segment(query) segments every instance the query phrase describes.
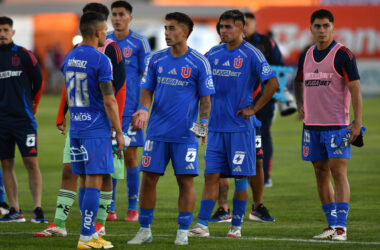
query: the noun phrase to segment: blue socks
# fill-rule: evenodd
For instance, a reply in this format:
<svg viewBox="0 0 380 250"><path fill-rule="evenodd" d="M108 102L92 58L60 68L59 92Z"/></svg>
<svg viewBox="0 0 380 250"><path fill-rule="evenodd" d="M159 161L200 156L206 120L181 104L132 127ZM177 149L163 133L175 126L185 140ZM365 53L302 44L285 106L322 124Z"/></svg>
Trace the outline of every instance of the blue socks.
<svg viewBox="0 0 380 250"><path fill-rule="evenodd" d="M91 188L86 188L85 191L82 202L82 216L81 235L85 236L89 236L95 233L94 221L97 215L98 208L99 204L99 197L100 191L99 189L90 187Z"/></svg>
<svg viewBox="0 0 380 250"><path fill-rule="evenodd" d="M337 203L329 203L327 204L323 204L322 207L323 210L329 226L331 227L335 227L337 222L336 204Z"/></svg>
<svg viewBox="0 0 380 250"><path fill-rule="evenodd" d="M208 223L211 217L212 211L214 207L215 203L213 200L201 200L200 210L198 216L198 223L199 223L205 226L208 226Z"/></svg>
<svg viewBox="0 0 380 250"><path fill-rule="evenodd" d="M150 224L152 224L153 220L153 215L154 209L148 209L140 208L139 222L141 227L144 228L150 228Z"/></svg>
<svg viewBox="0 0 380 250"><path fill-rule="evenodd" d="M137 166L133 168L127 168L127 180L128 200L128 210L133 209L133 210L137 210L139 192L140 178L140 174L139 167Z"/></svg>
<svg viewBox="0 0 380 250"><path fill-rule="evenodd" d="M0 202L6 202L5 197L5 189L3 183L3 179L2 170L0 167Z"/></svg>
<svg viewBox="0 0 380 250"><path fill-rule="evenodd" d="M336 216L337 214L336 226L346 228L346 225L349 208L349 203L341 202L335 203L336 205Z"/></svg>
<svg viewBox="0 0 380 250"><path fill-rule="evenodd" d="M247 202L246 200L238 200L234 198L233 201L232 221L231 224L233 226L241 226L243 222L243 220L245 213Z"/></svg>
<svg viewBox="0 0 380 250"><path fill-rule="evenodd" d="M83 200L85 192L86 189L81 187L79 187L78 198L78 202L80 210L82 213L82 208Z"/></svg>
<svg viewBox="0 0 380 250"><path fill-rule="evenodd" d="M113 188L112 191L113 189L112 195L112 199L109 210L111 212L115 212L115 207L116 193L117 179L113 178L112 179Z"/></svg>
<svg viewBox="0 0 380 250"><path fill-rule="evenodd" d="M193 214L189 212L179 212L179 214L177 218L177 221L179 225L179 229L184 230L188 230L189 226L192 224L193 218Z"/></svg>

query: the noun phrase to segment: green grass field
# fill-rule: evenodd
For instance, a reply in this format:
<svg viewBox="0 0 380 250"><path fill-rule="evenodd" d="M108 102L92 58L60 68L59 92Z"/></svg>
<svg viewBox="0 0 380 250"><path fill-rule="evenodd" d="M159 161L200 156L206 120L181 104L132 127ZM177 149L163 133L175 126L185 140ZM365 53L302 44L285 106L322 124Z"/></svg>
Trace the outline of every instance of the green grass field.
<svg viewBox="0 0 380 250"><path fill-rule="evenodd" d="M326 224L317 194L314 174L310 163L302 162L300 153L301 131L302 124L295 115L288 117L277 117L272 129L272 134L275 147L272 173L273 187L264 189L264 203L276 219L275 223L263 223L248 221L248 214L252 201L249 201L241 239L225 239L230 224L210 224L211 237L207 239L189 239L189 245L180 247L185 249L380 249L380 117L379 112L380 98L364 99L363 123L367 128L364 148L352 147L352 158L348 165L348 174L351 187L351 205L348 222L348 242L336 242L311 240L312 236L320 232ZM176 220L178 188L170 165L165 175L160 180L158 186L158 194L154 221L152 225L153 241L150 245L130 246L126 242L131 239L139 228L138 223L124 223L127 204L125 181L120 181L117 190L117 207L118 221L107 223L107 239L112 241L116 248L137 249L177 249L174 243L177 226ZM33 208L26 173L18 154L16 161L16 169L19 187L19 202L28 223L0 223L0 249L57 249L76 248L80 230L80 216L76 201L67 222L68 238L34 238L32 234L45 228L47 224L35 224L30 222ZM43 178L43 208L49 221L53 219L58 191L61 183L62 153L64 142L64 136L60 135L55 127L56 112L59 104L59 96L42 96L38 113L36 117L39 125L39 162ZM203 174L195 179L197 199L194 215L198 214L203 183ZM199 158L201 174L204 168L203 157L204 147L201 146ZM233 184L228 197L232 197Z"/></svg>

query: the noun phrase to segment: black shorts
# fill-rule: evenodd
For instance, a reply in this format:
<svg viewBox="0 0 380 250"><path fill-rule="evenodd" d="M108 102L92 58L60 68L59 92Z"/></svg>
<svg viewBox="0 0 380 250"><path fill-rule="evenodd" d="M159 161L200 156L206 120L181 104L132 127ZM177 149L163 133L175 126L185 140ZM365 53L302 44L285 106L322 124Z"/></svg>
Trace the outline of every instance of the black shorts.
<svg viewBox="0 0 380 250"><path fill-rule="evenodd" d="M36 128L35 123L27 121L29 122L15 122L7 124L8 123L0 123L0 160L14 158L15 156L15 148L16 142L22 157L37 156L37 132Z"/></svg>

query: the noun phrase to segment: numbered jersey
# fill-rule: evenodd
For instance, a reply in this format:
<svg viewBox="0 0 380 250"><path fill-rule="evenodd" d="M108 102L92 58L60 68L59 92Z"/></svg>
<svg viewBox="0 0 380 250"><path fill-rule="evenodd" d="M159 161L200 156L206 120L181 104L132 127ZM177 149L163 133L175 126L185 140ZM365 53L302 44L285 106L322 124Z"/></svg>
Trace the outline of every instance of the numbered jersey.
<svg viewBox="0 0 380 250"><path fill-rule="evenodd" d="M70 113L70 134L71 138L88 138L111 137L111 126L104 107L103 97L99 88L99 82L105 82L112 81L112 68L110 60L103 54L91 46L85 45L80 45L72 50L66 57L61 68L64 75L66 83L67 101Z"/></svg>

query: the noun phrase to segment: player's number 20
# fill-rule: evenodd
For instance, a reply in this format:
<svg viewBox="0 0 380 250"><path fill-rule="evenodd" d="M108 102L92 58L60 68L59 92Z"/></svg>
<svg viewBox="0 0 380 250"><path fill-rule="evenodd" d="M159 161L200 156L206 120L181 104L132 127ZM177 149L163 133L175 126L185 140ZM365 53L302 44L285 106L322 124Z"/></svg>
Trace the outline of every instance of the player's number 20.
<svg viewBox="0 0 380 250"><path fill-rule="evenodd" d="M68 98L68 106L71 107L86 107L90 106L90 101L88 91L88 87L87 74L83 72L79 72L67 71L66 74L66 78L68 82L67 92ZM71 91L74 89L75 91L72 95Z"/></svg>

